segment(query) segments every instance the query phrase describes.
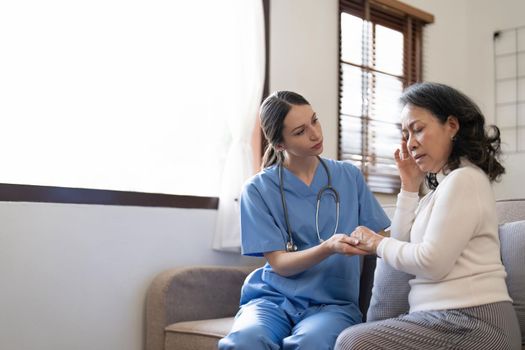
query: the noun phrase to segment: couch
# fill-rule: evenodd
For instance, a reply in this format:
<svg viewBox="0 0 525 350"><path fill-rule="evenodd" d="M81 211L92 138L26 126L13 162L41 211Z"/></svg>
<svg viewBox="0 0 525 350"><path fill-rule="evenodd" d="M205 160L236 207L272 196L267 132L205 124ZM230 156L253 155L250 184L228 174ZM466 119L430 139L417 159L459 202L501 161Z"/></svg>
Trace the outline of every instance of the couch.
<svg viewBox="0 0 525 350"><path fill-rule="evenodd" d="M217 349L217 341L228 333L233 322L233 318L238 310L241 286L246 276L257 267L253 266L242 267L191 266L170 269L161 273L155 277L148 290L146 298L146 350L196 350ZM371 296L376 260L375 256L366 256L363 260L361 279L360 306L365 322ZM525 198L516 200L502 200L497 202L497 208L500 225L525 219ZM525 262L525 251L523 245L512 243L513 257ZM525 296L525 281L520 276L520 281L514 281L513 287L519 294L521 304ZM385 210L390 216L394 210L393 206L385 206ZM524 305L515 305L515 308L520 308L523 317ZM525 232L519 236L521 242L525 241ZM522 330L525 320L520 319ZM519 270L525 270L525 264ZM521 349L525 350L525 344Z"/></svg>

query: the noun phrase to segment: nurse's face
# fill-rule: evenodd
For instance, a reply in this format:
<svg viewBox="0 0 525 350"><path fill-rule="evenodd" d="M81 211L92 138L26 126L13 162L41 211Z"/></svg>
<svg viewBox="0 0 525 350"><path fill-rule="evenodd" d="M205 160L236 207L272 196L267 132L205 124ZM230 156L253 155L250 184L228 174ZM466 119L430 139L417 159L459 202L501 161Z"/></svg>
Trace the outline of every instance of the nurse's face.
<svg viewBox="0 0 525 350"><path fill-rule="evenodd" d="M447 162L452 151L453 144L452 139L455 136L459 129L458 119L450 115L444 124L427 109L407 104L403 109L401 115L403 136L407 143L407 147L410 155L415 161L420 170L426 173L438 173Z"/></svg>
<svg viewBox="0 0 525 350"><path fill-rule="evenodd" d="M293 105L284 120L283 137L283 143L279 146L286 151L289 156L301 157L316 156L322 153L323 149L323 140L322 129L316 114L310 105Z"/></svg>

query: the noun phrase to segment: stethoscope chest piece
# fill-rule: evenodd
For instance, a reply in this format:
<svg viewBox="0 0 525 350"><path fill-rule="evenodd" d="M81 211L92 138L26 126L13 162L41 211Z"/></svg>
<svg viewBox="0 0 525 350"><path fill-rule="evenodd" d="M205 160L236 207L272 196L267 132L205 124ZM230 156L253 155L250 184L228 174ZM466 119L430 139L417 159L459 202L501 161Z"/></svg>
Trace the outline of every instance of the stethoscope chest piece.
<svg viewBox="0 0 525 350"><path fill-rule="evenodd" d="M298 250L297 244L296 246L293 242L289 241L287 241L286 246L286 251L289 252L294 252Z"/></svg>

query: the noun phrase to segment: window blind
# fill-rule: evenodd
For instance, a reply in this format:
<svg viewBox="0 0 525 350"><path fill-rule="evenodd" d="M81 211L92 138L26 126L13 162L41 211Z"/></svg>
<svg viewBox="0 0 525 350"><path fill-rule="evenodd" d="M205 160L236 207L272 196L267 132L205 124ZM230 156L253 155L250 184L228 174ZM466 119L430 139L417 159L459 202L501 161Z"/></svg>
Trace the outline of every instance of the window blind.
<svg viewBox="0 0 525 350"><path fill-rule="evenodd" d="M398 99L404 88L413 83L421 80L422 64L422 27L434 19L431 15L396 1L340 0L340 42L339 159L351 162L360 168L371 190L380 193L394 193L399 190L400 182L393 155L401 139Z"/></svg>

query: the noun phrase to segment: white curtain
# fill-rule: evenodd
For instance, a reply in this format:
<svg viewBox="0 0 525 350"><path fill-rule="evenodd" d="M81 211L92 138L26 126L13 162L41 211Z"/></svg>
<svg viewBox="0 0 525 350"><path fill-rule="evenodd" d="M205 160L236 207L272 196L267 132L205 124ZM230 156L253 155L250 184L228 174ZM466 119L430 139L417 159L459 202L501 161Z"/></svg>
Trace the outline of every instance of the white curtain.
<svg viewBox="0 0 525 350"><path fill-rule="evenodd" d="M251 137L257 116L257 112L261 101L264 81L265 61L264 17L262 0L237 0L236 5L239 10L236 20L233 24L233 33L239 38L236 42L237 48L231 48L240 53L234 61L236 65L231 78L239 81L236 86L227 97L225 103L228 110L227 123L231 136L231 141L225 161L220 194L213 248L217 250L235 252L240 252L240 220L239 199L243 184L253 173L253 167Z"/></svg>

